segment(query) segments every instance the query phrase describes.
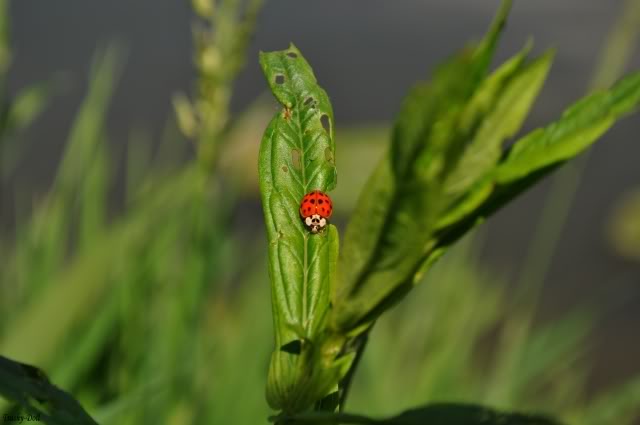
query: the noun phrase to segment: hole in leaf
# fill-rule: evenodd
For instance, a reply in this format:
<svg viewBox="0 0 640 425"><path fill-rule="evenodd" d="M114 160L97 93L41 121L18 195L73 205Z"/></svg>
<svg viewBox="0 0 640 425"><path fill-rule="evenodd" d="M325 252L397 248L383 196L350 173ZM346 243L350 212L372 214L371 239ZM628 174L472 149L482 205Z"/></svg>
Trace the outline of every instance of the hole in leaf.
<svg viewBox="0 0 640 425"><path fill-rule="evenodd" d="M301 170L301 153L299 149L293 149L292 152L292 162L293 166L297 171Z"/></svg>
<svg viewBox="0 0 640 425"><path fill-rule="evenodd" d="M329 118L327 114L323 114L321 117L321 123L325 131L330 135L331 133L331 129L330 122Z"/></svg>
<svg viewBox="0 0 640 425"><path fill-rule="evenodd" d="M282 171L286 173L288 172L288 168L285 164L283 167L282 165Z"/></svg>
<svg viewBox="0 0 640 425"><path fill-rule="evenodd" d="M280 347L280 351L286 352L291 354L295 354L299 355L301 352L302 346L302 342L299 340L294 340L287 343L285 344Z"/></svg>
<svg viewBox="0 0 640 425"><path fill-rule="evenodd" d="M333 165L334 161L333 153L330 147L327 147L325 150L325 157L326 161Z"/></svg>
<svg viewBox="0 0 640 425"><path fill-rule="evenodd" d="M309 97L305 99L304 104L305 106L309 106L313 107L314 99L313 97Z"/></svg>
<svg viewBox="0 0 640 425"><path fill-rule="evenodd" d="M297 54L294 52L287 52L286 55L291 58L297 58Z"/></svg>
<svg viewBox="0 0 640 425"><path fill-rule="evenodd" d="M280 74L277 74L275 77L275 83L279 85L283 84L285 82L285 78L284 75Z"/></svg>

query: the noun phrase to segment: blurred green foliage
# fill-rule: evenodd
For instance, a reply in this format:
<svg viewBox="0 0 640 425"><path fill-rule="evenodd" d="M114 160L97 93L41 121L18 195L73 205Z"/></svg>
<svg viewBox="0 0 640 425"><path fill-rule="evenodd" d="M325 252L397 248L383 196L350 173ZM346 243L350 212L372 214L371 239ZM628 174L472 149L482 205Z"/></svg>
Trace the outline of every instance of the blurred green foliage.
<svg viewBox="0 0 640 425"><path fill-rule="evenodd" d="M100 424L234 424L263 423L270 413L263 395L272 342L265 242L233 222L239 198L256 195L256 144L272 110L259 101L236 120L231 121L228 106L233 78L239 65L215 80L222 100L212 101L210 90L196 91L194 104L205 101L211 109L197 114L217 114L225 120L206 125L206 133L184 132L195 139L196 159L184 163L169 153L186 142L174 133L156 154L141 133L133 134L128 155L124 208L111 215L108 200L113 196L115 160L110 150L104 120L123 59L115 48L96 53L87 94L68 137L64 155L49 193L31 203L17 198L15 232L0 237L0 354L43 368L55 384L72 393ZM349 409L383 416L422 402L445 401L485 403L508 410L539 410L576 424L632 424L640 404L640 377L632 378L617 387L589 395L585 387L591 369L590 336L598 316L591 310L576 310L539 328L527 326L536 311L508 302L505 282L476 261L473 246L468 240L434 268L428 285L420 285L413 297L378 322L351 392ZM343 174L335 196L339 217L351 208L365 172L349 177L353 162L371 170L382 154L387 131L385 125L353 129L337 129L337 160ZM5 184L24 146L19 131L30 124L47 102L49 85L34 85L11 97L2 91L3 118L0 122L0 175ZM229 0L209 4L198 0L199 13L208 16L226 10L222 23L229 36L208 38L203 49L215 48L229 64L242 64L246 44L238 43L233 31L251 31L252 13L240 14L241 2ZM10 61L5 0L0 2L0 81L4 84ZM522 323L527 337L514 339L509 332ZM516 368L510 368L496 359L515 357ZM215 143L215 149L199 148L199 143ZM15 410L5 402L0 410Z"/></svg>
<svg viewBox="0 0 640 425"><path fill-rule="evenodd" d="M621 255L625 257L636 261L640 261L640 191L636 190L623 198L614 208L608 228L609 237L616 251Z"/></svg>

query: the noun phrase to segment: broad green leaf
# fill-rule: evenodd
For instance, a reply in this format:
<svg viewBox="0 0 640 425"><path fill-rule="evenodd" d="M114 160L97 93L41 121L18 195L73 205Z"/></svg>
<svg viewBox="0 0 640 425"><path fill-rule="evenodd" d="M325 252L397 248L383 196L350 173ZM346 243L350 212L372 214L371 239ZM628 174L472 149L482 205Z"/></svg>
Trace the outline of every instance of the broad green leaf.
<svg viewBox="0 0 640 425"><path fill-rule="evenodd" d="M541 177L591 144L620 117L632 111L640 100L640 75L636 74L626 78L610 90L589 96L568 110L558 122L533 132L514 144L507 154L503 154L503 142L518 131L539 91L548 72L552 57L550 52L530 62L526 60L527 48L487 78L474 79L483 68L483 61L492 49L478 49L485 54L466 54L471 60L465 64L464 53L442 67L431 83L419 86L408 96L395 127L390 154L383 159L366 186L358 202L358 209L347 230L339 271L339 286L334 295L335 311L332 316L332 326L340 332L357 333L411 289L416 279L442 255L445 248ZM485 40L496 39L491 34Z"/></svg>
<svg viewBox="0 0 640 425"><path fill-rule="evenodd" d="M445 182L456 166L477 125L480 114L466 110L485 77L489 63L511 3L506 1L499 12L490 31L477 47L464 50L440 67L430 82L421 84L412 90L405 100L394 128L390 152L382 161L368 182L359 199L356 210L347 230L339 268L339 284L333 297L335 311L332 317L332 326L342 332L350 332L374 318L378 313L411 288L413 276L420 266L439 215L447 203Z"/></svg>
<svg viewBox="0 0 640 425"><path fill-rule="evenodd" d="M485 108L477 113L482 119L472 141L467 147L456 169L449 177L447 183L447 191L454 193L461 193L493 167L502 155L504 141L515 134L520 128L540 90L550 67L553 55L548 53L530 63L526 62L527 48L521 53L508 61L485 80L470 103L469 109L481 108L477 104L484 103Z"/></svg>
<svg viewBox="0 0 640 425"><path fill-rule="evenodd" d="M620 81L609 90L591 94L580 100L566 111L559 120L546 127L535 130L515 142L505 158L476 183L477 187L468 192L473 195L480 187L489 192L479 201L462 200L464 210L457 213L454 221L450 216L447 220L451 225L440 232L438 246L445 246L455 241L478 222L484 219L563 163L581 152L593 143L620 118L636 109L640 101L640 73L635 73Z"/></svg>
<svg viewBox="0 0 640 425"><path fill-rule="evenodd" d="M614 124L616 120L634 110L640 101L640 72L636 72L617 83L610 90L598 92L588 96L578 102L566 111L558 121L544 128L535 130L516 142L496 171L496 179L499 184L506 184L519 180L542 168L550 166L569 159L578 154L589 146Z"/></svg>
<svg viewBox="0 0 640 425"><path fill-rule="evenodd" d="M331 289L334 280L338 249L338 230L330 224L324 232L312 235L304 226L298 212L300 202L304 195L313 190L330 191L336 186L335 147L333 132L333 113L327 94L318 84L310 67L298 49L292 45L286 50L260 54L260 63L273 94L283 107L272 120L265 132L261 145L259 160L260 187L269 244L269 269L272 291L272 302L276 348L272 356L267 387L267 399L272 408L299 412L327 394L337 383L342 372L333 362L334 352L327 359L321 352L324 342L323 328L328 313Z"/></svg>
<svg viewBox="0 0 640 425"><path fill-rule="evenodd" d="M623 79L608 90L599 92L586 96L568 109L559 120L546 127L535 130L515 142L503 160L478 181L469 193L472 198L463 199L455 212L446 218L446 222L449 226L440 230L436 236L437 241L436 246L443 248L456 241L470 229L562 164L587 148L593 143L620 118L636 109L640 101L640 71Z"/></svg>
<svg viewBox="0 0 640 425"><path fill-rule="evenodd" d="M78 402L68 394L50 383L45 374L40 370L32 366L14 361L0 355L0 395L6 399L18 404L33 418L37 418L37 422L41 422L51 425L98 425L95 421L89 416ZM6 422L12 422L11 415L4 413ZM15 423L24 421L16 418ZM25 413L20 413L25 417Z"/></svg>
<svg viewBox="0 0 640 425"><path fill-rule="evenodd" d="M491 182L483 177L492 170L502 155L504 142L519 130L541 88L550 67L553 55L549 52L531 62L526 62L526 56L529 50L528 45L521 53L505 63L486 79L476 93L468 106L468 111L482 117L482 121L478 124L478 129L455 170L448 178L446 184L446 192L450 195L458 195L439 219L437 227L442 228L461 219L483 202L490 194L492 189Z"/></svg>
<svg viewBox="0 0 640 425"><path fill-rule="evenodd" d="M430 405L406 411L396 416L384 419L373 419L365 416L343 413L310 413L297 415L289 417L271 417L272 421L283 421L290 420L296 424L305 425L320 424L324 425L335 424L374 425L559 425L559 423L545 416L499 412L486 407L473 405L444 403Z"/></svg>

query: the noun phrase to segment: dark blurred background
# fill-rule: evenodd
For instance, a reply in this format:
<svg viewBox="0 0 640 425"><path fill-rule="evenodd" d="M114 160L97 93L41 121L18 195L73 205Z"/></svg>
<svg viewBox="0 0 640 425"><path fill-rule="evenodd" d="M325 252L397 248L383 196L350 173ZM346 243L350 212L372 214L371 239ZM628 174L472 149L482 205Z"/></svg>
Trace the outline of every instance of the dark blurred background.
<svg viewBox="0 0 640 425"><path fill-rule="evenodd" d="M143 130L156 140L173 113L171 98L177 91L190 92L195 76L192 60L191 23L193 16L188 1L151 0L69 1L25 0L10 3L13 56L9 88L13 92L34 82L54 79L62 84L43 113L23 137L30 145L1 196L2 228L8 231L15 219L13 196L19 191L21 199L36 198L50 187L70 125L87 87L87 74L96 49L116 39L126 52L126 63L108 115L108 134L115 153L115 173L124 172L117 159L124 159L126 143L133 127ZM283 49L292 41L302 50L333 102L337 128L391 123L409 86L426 77L433 67L473 37L480 37L498 6L499 1L455 0L423 1L315 1L281 0L267 2L260 16L245 67L235 84L232 111L239 112L267 90L256 59L259 50ZM594 340L596 367L592 385L612 384L640 369L640 264L617 254L606 233L614 206L630 191L640 186L639 148L640 118L637 114L617 124L591 152L544 281L540 320L546 322L579 303L593 303L604 312ZM556 59L547 82L524 130L547 123L587 90L608 34L622 10L622 0L540 0L516 1L497 56L501 61L521 48L531 36L535 42L535 53L550 47L557 49ZM529 248L554 176L525 195L491 219L482 232L481 259L509 281L515 281ZM261 232L262 215L256 197L246 196L236 213L251 221L250 228ZM640 49L636 49L627 70L640 70ZM116 215L120 202L116 192L111 208Z"/></svg>

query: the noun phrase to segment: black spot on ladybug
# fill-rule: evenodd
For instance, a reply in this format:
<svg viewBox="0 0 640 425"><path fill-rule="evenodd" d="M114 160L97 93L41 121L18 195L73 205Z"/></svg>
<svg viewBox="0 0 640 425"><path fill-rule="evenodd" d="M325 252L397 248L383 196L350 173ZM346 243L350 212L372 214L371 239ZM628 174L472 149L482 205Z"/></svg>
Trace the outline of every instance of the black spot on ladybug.
<svg viewBox="0 0 640 425"><path fill-rule="evenodd" d="M319 205L323 204L323 199L319 199L318 202Z"/></svg>
<svg viewBox="0 0 640 425"><path fill-rule="evenodd" d="M313 204L315 204L315 199L311 199L310 202Z"/></svg>

